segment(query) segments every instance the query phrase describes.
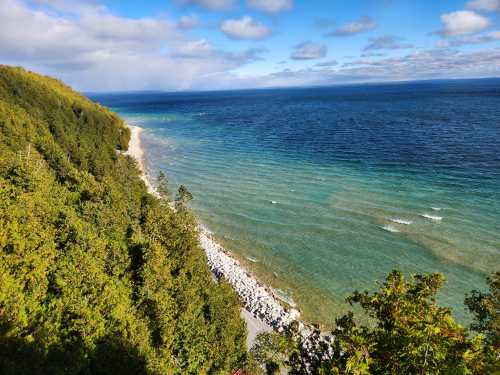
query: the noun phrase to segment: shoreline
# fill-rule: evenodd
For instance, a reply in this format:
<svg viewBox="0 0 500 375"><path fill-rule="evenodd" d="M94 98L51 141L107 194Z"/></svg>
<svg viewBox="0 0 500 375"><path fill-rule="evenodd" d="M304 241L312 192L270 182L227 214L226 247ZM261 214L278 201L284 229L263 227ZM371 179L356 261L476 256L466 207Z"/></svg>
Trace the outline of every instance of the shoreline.
<svg viewBox="0 0 500 375"><path fill-rule="evenodd" d="M294 321L299 319L300 313L296 308L285 308L268 286L261 283L249 272L225 249L214 239L208 229L199 225L199 242L207 257L208 264L212 272L217 279L224 277L230 283L244 305L240 314L247 324L247 344L250 349L257 335L262 332L269 332L273 330L281 332ZM145 183L149 193L156 195L155 189L147 175L144 162L144 151L141 144L141 134L143 129L139 127L128 125L131 133L127 154L137 160L138 166L142 173L141 178Z"/></svg>
<svg viewBox="0 0 500 375"><path fill-rule="evenodd" d="M146 186L147 190L150 194L157 195L154 187L150 181L150 178L148 178L144 163L144 149L143 151L140 135L143 130L141 127L133 126L126 124L130 130L130 138L128 148L126 154L134 158L137 162L138 167L141 172L140 178L143 180Z"/></svg>

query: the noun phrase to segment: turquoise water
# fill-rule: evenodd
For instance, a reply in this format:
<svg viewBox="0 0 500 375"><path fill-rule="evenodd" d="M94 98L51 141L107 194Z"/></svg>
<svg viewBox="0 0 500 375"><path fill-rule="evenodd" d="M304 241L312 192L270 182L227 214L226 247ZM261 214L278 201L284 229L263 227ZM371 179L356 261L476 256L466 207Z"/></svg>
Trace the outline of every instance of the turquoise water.
<svg viewBox="0 0 500 375"><path fill-rule="evenodd" d="M453 307L455 315L464 323L467 319L463 304L464 294L473 289L485 289L485 275L500 268L500 112L500 80L318 89L308 89L176 94L118 94L95 97L101 102L114 108L131 123L144 128L143 137L147 167L152 175L164 169L174 187L184 183L194 194L193 208L198 216L226 247L236 253L258 276L296 302L306 318L330 325L338 314L348 309L343 299L355 289L372 289L395 267L408 273L443 272L448 281L440 296L440 303Z"/></svg>

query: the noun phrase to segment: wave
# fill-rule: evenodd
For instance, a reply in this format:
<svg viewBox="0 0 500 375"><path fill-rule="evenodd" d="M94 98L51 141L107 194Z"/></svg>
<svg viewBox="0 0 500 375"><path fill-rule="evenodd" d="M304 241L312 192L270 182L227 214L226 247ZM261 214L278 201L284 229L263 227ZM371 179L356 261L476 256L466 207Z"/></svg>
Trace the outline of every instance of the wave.
<svg viewBox="0 0 500 375"><path fill-rule="evenodd" d="M444 218L440 216L431 215L426 213L423 214L422 214L419 216L432 220L436 221L440 221Z"/></svg>
<svg viewBox="0 0 500 375"><path fill-rule="evenodd" d="M431 207L432 210L436 211L440 211L443 209L440 207Z"/></svg>
<svg viewBox="0 0 500 375"><path fill-rule="evenodd" d="M390 222L391 221L398 224L406 225L410 225L414 222L410 220L408 220L397 218L390 218Z"/></svg>
<svg viewBox="0 0 500 375"><path fill-rule="evenodd" d="M245 258L251 262L255 263L259 262L259 260L255 258L248 256Z"/></svg>
<svg viewBox="0 0 500 375"><path fill-rule="evenodd" d="M278 202L273 200L271 200L270 203L273 204L278 204Z"/></svg>
<svg viewBox="0 0 500 375"><path fill-rule="evenodd" d="M275 288L272 289L276 297L287 304L292 307L296 307L296 304L292 297L291 298L290 294L285 291L281 289Z"/></svg>
<svg viewBox="0 0 500 375"><path fill-rule="evenodd" d="M386 225L382 227L383 230L393 233L399 233L400 231L392 226L390 225Z"/></svg>

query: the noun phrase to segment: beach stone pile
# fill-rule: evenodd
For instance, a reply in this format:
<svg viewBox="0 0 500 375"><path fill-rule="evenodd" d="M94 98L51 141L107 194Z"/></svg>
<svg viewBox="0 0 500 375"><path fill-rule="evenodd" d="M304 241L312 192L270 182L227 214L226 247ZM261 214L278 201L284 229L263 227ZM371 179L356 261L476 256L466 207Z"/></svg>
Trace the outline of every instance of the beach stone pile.
<svg viewBox="0 0 500 375"><path fill-rule="evenodd" d="M208 259L208 263L214 275L219 279L223 277L230 283L243 302L245 308L257 318L263 321L280 333L293 322L299 318L300 314L297 309L284 307L277 299L270 290L260 283L251 275L215 241L207 230L200 228L200 244L205 251Z"/></svg>
<svg viewBox="0 0 500 375"><path fill-rule="evenodd" d="M294 322L298 322L298 332L302 339L301 345L305 364L305 374L311 374L310 367L312 362L320 360L327 361L333 357L333 349L331 345L333 337L327 334L320 333L316 327L306 324L299 320L300 314L297 309L284 307L270 289L260 283L251 275L221 246L212 238L208 230L200 228L200 243L207 256L209 266L217 279L224 278L230 283L243 302L246 310L278 332L282 332ZM325 347L329 349L320 351L316 349ZM322 353L322 357L318 358L316 353Z"/></svg>

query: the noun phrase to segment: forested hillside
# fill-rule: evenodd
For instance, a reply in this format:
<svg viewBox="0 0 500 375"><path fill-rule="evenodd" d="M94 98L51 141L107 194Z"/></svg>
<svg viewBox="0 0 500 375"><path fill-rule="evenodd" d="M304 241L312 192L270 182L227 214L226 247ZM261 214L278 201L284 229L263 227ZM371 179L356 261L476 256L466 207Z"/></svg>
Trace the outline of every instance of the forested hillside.
<svg viewBox="0 0 500 375"><path fill-rule="evenodd" d="M230 373L245 360L245 327L239 316L239 302L227 283L213 283L203 253L198 244L195 223L187 210L174 211L164 202L147 193L134 160L120 152L127 148L130 133L121 119L108 110L88 100L57 81L17 68L0 66L0 374L37 373L132 374L178 374Z"/></svg>

